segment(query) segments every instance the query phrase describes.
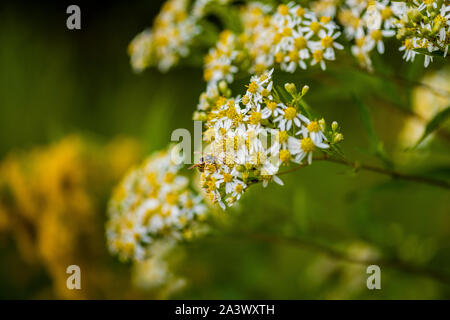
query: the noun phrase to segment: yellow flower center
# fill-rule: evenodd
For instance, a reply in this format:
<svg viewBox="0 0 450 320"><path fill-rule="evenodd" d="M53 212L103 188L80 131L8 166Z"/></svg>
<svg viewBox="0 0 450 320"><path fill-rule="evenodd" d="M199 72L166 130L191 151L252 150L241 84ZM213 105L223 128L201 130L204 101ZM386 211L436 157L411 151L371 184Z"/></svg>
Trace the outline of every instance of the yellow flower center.
<svg viewBox="0 0 450 320"><path fill-rule="evenodd" d="M255 125L259 123L261 119L261 113L259 112L254 111L250 116L249 121L251 124L255 124Z"/></svg>
<svg viewBox="0 0 450 320"><path fill-rule="evenodd" d="M315 147L314 143L311 138L308 137L301 140L301 146L302 150L306 153L314 151Z"/></svg>
<svg viewBox="0 0 450 320"><path fill-rule="evenodd" d="M286 36L291 36L292 34L292 29L288 27L285 27L283 30L283 35Z"/></svg>
<svg viewBox="0 0 450 320"><path fill-rule="evenodd" d="M282 53L281 52L277 52L275 55L275 60L277 63L281 63L282 62L284 57Z"/></svg>
<svg viewBox="0 0 450 320"><path fill-rule="evenodd" d="M248 87L248 91L253 94L255 94L257 92L258 86L256 83L257 82L251 82Z"/></svg>
<svg viewBox="0 0 450 320"><path fill-rule="evenodd" d="M307 46L307 41L304 37L300 36L302 37L299 37L294 40L294 44L297 49L302 50L300 49L305 49Z"/></svg>
<svg viewBox="0 0 450 320"><path fill-rule="evenodd" d="M193 201L190 199L188 199L185 204L185 206L187 209L191 209L194 205Z"/></svg>
<svg viewBox="0 0 450 320"><path fill-rule="evenodd" d="M317 50L313 52L313 57L315 61L319 62L323 60L323 54L322 50Z"/></svg>
<svg viewBox="0 0 450 320"><path fill-rule="evenodd" d="M320 129L319 125L317 121L312 121L307 127L308 131L313 132L318 132Z"/></svg>
<svg viewBox="0 0 450 320"><path fill-rule="evenodd" d="M328 35L323 38L322 37L321 43L323 47L327 48L332 47L333 43L333 39L332 37Z"/></svg>
<svg viewBox="0 0 450 320"><path fill-rule="evenodd" d="M320 18L320 22L324 24L329 23L331 21L331 17L323 16Z"/></svg>
<svg viewBox="0 0 450 320"><path fill-rule="evenodd" d="M407 50L413 50L414 48L414 44L412 39L407 39L404 41L404 45L406 49Z"/></svg>
<svg viewBox="0 0 450 320"><path fill-rule="evenodd" d="M365 41L365 37L363 37L356 39L355 42L357 46L361 48L364 44Z"/></svg>
<svg viewBox="0 0 450 320"><path fill-rule="evenodd" d="M281 33L276 33L274 36L273 41L275 44L279 43L283 36Z"/></svg>
<svg viewBox="0 0 450 320"><path fill-rule="evenodd" d="M173 182L175 178L175 174L171 172L167 172L164 176L163 179L165 183L171 183Z"/></svg>
<svg viewBox="0 0 450 320"><path fill-rule="evenodd" d="M382 34L381 30L374 30L371 32L371 36L373 40L377 41L382 40L383 35Z"/></svg>
<svg viewBox="0 0 450 320"><path fill-rule="evenodd" d="M224 173L223 175L224 179L224 182L227 183L231 182L233 178L233 176L232 175L228 173Z"/></svg>
<svg viewBox="0 0 450 320"><path fill-rule="evenodd" d="M296 12L296 14L298 17L302 17L304 15L305 11L305 9L301 7L299 7Z"/></svg>
<svg viewBox="0 0 450 320"><path fill-rule="evenodd" d="M286 108L284 113L284 117L289 120L293 120L296 116L297 114L297 110L293 107L290 107Z"/></svg>
<svg viewBox="0 0 450 320"><path fill-rule="evenodd" d="M280 131L278 135L278 139L279 143L283 143L288 141L288 133L285 131Z"/></svg>
<svg viewBox="0 0 450 320"><path fill-rule="evenodd" d="M209 69L205 69L207 70L204 70L204 79L207 83L210 79L211 81L211 79L213 75L213 70Z"/></svg>
<svg viewBox="0 0 450 320"><path fill-rule="evenodd" d="M178 202L178 195L175 193L168 193L165 198L167 203L171 205L176 205Z"/></svg>
<svg viewBox="0 0 450 320"><path fill-rule="evenodd" d="M236 194L237 192L238 194L242 193L243 189L243 186L241 184L237 184L235 187Z"/></svg>
<svg viewBox="0 0 450 320"><path fill-rule="evenodd" d="M289 59L293 62L297 62L299 59L299 54L297 50L293 50L289 52Z"/></svg>
<svg viewBox="0 0 450 320"><path fill-rule="evenodd" d="M264 88L261 92L261 94L264 98L265 97L269 96L270 93L268 89Z"/></svg>
<svg viewBox="0 0 450 320"><path fill-rule="evenodd" d="M289 7L287 5L281 4L283 5L279 5L278 10L279 13L284 16L288 14L289 12Z"/></svg>
<svg viewBox="0 0 450 320"><path fill-rule="evenodd" d="M212 180L207 183L208 190L212 191L216 190L216 187L215 180Z"/></svg>
<svg viewBox="0 0 450 320"><path fill-rule="evenodd" d="M277 105L278 104L274 101L271 101L266 104L268 108L272 111L274 111L276 109Z"/></svg>
<svg viewBox="0 0 450 320"><path fill-rule="evenodd" d="M310 30L314 32L314 33L318 33L321 27L320 23L316 21L313 21L310 25Z"/></svg>
<svg viewBox="0 0 450 320"><path fill-rule="evenodd" d="M382 10L381 11L381 16L383 20L389 19L392 15L393 13L391 9L389 8L391 7L386 7Z"/></svg>
<svg viewBox="0 0 450 320"><path fill-rule="evenodd" d="M227 100L225 97L222 96L218 98L216 102L216 106L219 107L220 107L226 104Z"/></svg>
<svg viewBox="0 0 450 320"><path fill-rule="evenodd" d="M281 150L280 153L280 160L284 163L288 162L291 158L291 155L289 151L287 150Z"/></svg>
<svg viewBox="0 0 450 320"><path fill-rule="evenodd" d="M250 98L246 95L244 95L242 99L242 103L245 105L249 103L250 102Z"/></svg>

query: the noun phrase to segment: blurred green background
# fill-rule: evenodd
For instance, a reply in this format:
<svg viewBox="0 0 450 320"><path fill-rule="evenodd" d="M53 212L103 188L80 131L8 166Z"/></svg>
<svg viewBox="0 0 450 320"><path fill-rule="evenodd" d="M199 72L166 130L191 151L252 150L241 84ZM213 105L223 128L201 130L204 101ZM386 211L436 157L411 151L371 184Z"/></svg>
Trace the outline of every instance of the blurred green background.
<svg viewBox="0 0 450 320"><path fill-rule="evenodd" d="M283 178L285 186L251 187L238 208L219 214L213 234L184 246L174 269L187 280L187 287L170 297L176 298L225 299L230 298L253 299L446 299L450 298L450 211L448 190L425 185L397 181L373 173L357 172L337 164L318 163ZM169 142L172 130L181 127L193 130L191 117L204 86L201 67L180 66L166 74L150 69L138 75L132 72L126 52L127 45L137 33L150 26L163 1L111 1L107 3L79 2L82 14L82 29L73 32L65 27L67 3L26 3L2 2L0 13L0 155L4 157L11 151L54 142L72 133L80 133L102 143L118 135L128 136L140 141L146 154L163 147ZM374 60L376 74L369 74L357 68L351 57L343 55L324 72L315 69L290 76L276 73L275 79L310 85L307 102L329 121L338 120L345 138L343 149L350 158L380 165L381 161L375 157L353 96L355 94L368 106L377 136L382 141L388 158L401 170L446 179L450 179L450 156L448 127L416 151L407 151L401 141L402 131L411 114L414 103L412 91L427 72L447 68L446 60L438 60L426 71L419 57L413 65L403 62L395 44L388 46L384 56ZM28 281L17 281L21 273L12 278L10 265L20 265L19 271L30 267L19 258L11 260L17 250L7 234L1 236L0 269L0 298L55 297L40 293L53 279L42 269ZM366 263L350 263L349 260L381 258L382 290L367 290ZM240 93L247 78L234 84L234 93ZM440 84L449 91L448 71ZM139 297L154 298L155 294L143 292ZM116 298L127 298L118 287ZM112 266L119 263L111 258Z"/></svg>

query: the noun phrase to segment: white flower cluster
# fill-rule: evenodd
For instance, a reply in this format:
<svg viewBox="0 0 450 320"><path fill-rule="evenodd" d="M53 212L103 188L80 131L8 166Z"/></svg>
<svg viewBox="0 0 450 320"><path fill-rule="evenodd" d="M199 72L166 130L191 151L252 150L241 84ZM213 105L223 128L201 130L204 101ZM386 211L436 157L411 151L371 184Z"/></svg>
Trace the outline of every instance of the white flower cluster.
<svg viewBox="0 0 450 320"><path fill-rule="evenodd" d="M425 55L425 60L424 64L426 68L432 62L434 53L439 52L446 58L450 41L450 5L448 1L438 0L414 0L408 9L405 8L399 15L400 19L396 24L398 29L397 38L402 39L403 43L400 50L405 52L403 58L407 61L413 61L416 54L420 53Z"/></svg>
<svg viewBox="0 0 450 320"><path fill-rule="evenodd" d="M225 209L225 204L231 205L239 199L249 184L260 182L265 186L272 180L280 184L283 182L277 177L280 167L291 162L300 163L306 158L308 163L311 164L313 152L317 149L326 149L330 146L324 133L325 127L325 120L311 120L299 110L298 104L308 89L306 85L301 93L297 93L294 84L288 84L286 88L293 98L291 105L283 102L279 99L277 92L273 90L272 70L259 76L253 76L245 94L242 98L228 99L221 97L217 99L215 106L211 107L203 136L208 146L204 149L206 155L202 166L201 183L210 199ZM342 140L342 136L336 133L335 137Z"/></svg>
<svg viewBox="0 0 450 320"><path fill-rule="evenodd" d="M338 22L344 26L344 33L347 38L355 43L351 46L352 54L356 57L360 64L370 70L372 69L370 54L375 48L379 54L384 54L384 38L396 36L396 38L404 42L399 51L405 51L403 58L407 61L413 61L416 54L425 54L425 68L432 60L433 52L439 51L446 57L449 43L448 37L450 22L450 8L448 1L436 0L393 1L387 0L345 0L343 4L339 5L334 0L319 0L312 3L313 10L319 15L332 17L337 16Z"/></svg>
<svg viewBox="0 0 450 320"><path fill-rule="evenodd" d="M355 42L351 47L352 53L363 67L372 70L372 63L370 57L372 50L376 49L379 54L383 54L385 50L383 38L395 36L396 32L394 25L396 19L396 15L400 13L405 6L405 3L392 2L388 0L377 1L365 0L345 0L344 4L336 10L339 22L344 26L344 31L346 38Z"/></svg>
<svg viewBox="0 0 450 320"><path fill-rule="evenodd" d="M149 66L156 65L163 73L179 62L180 57L186 57L189 53L189 46L193 38L201 31L197 23L197 17L188 14L189 0L167 0L155 20L152 29L148 29L137 35L130 44L128 50L131 60L132 66L138 73Z"/></svg>
<svg viewBox="0 0 450 320"><path fill-rule="evenodd" d="M254 71L260 71L264 65L266 69L271 67L274 63L279 64L281 69L288 72L295 72L297 68L306 69L309 63L311 65L319 64L325 70L325 60L335 60L335 49L343 49L343 46L335 41L340 35L338 26L329 17L324 17L318 18L316 14L309 9L304 8L291 1L288 5L279 5L275 13L269 16L269 18L263 18L264 13L262 9L258 12L258 7L248 7L254 17L246 22L248 15L243 14L244 33L249 39L248 44L251 57L255 59L254 64Z"/></svg>
<svg viewBox="0 0 450 320"><path fill-rule="evenodd" d="M174 147L165 150L150 157L140 166L129 173L116 188L108 207L109 220L107 224L107 237L110 250L124 259L134 258L139 260L145 258L154 242L162 240L171 241L190 238L198 229L198 222L206 215L206 208L200 195L196 195L188 188L188 179L178 173L182 166L173 162Z"/></svg>
<svg viewBox="0 0 450 320"><path fill-rule="evenodd" d="M229 83L233 82L234 75L241 69L237 66L246 60L250 73L260 74L275 65L279 65L282 70L291 73L295 72L298 68L307 69L308 65L319 64L322 69L326 68L325 60L335 60L335 49L343 49L343 46L335 41L340 35L337 25L329 18L323 17L318 19L315 13L292 2L287 5L279 5L275 13L271 14L273 10L271 6L261 4L257 2L253 2L241 8L241 21L244 29L242 33L238 35L228 30L223 31L220 36L215 48L211 49L205 58L204 77L208 84L208 89L215 85L222 79Z"/></svg>
<svg viewBox="0 0 450 320"><path fill-rule="evenodd" d="M210 49L204 60L204 80L210 84L217 84L218 81L225 80L229 83L232 83L234 79L234 75L238 70L236 64L242 57L242 52L238 49L237 36L229 30L226 30L220 33L219 39L215 47Z"/></svg>

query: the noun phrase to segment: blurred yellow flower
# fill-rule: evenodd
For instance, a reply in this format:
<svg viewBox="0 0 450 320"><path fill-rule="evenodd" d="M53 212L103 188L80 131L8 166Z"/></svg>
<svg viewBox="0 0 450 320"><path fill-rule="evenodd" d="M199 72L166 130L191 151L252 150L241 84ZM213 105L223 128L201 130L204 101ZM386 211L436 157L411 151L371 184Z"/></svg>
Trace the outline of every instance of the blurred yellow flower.
<svg viewBox="0 0 450 320"><path fill-rule="evenodd" d="M75 298L106 297L114 293L110 289L113 284L122 280L127 287L130 278L115 274L107 263L109 258L104 245L103 216L104 204L114 183L128 168L138 160L140 155L139 144L132 139L118 138L103 146L77 136L69 136L49 146L36 148L28 152L13 152L0 163L0 232L11 232L24 259L38 268L43 266L52 279L53 295L60 298ZM66 268L73 264L80 266L82 273L82 290L68 290L66 286L67 277Z"/></svg>

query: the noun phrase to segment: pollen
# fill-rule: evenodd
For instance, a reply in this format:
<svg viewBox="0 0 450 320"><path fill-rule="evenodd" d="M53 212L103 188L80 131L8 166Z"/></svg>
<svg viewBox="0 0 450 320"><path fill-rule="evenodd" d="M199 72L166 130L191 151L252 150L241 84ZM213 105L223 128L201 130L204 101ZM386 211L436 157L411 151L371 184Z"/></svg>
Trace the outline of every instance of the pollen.
<svg viewBox="0 0 450 320"><path fill-rule="evenodd" d="M272 111L274 111L277 107L277 103L274 101L269 101L271 102L267 102L266 106L268 106L266 107Z"/></svg>
<svg viewBox="0 0 450 320"><path fill-rule="evenodd" d="M288 14L289 12L289 7L286 5L283 4L278 7L278 12L282 15L284 16Z"/></svg>
<svg viewBox="0 0 450 320"><path fill-rule="evenodd" d="M414 44L412 39L407 39L404 41L404 45L407 50L413 50L414 48Z"/></svg>
<svg viewBox="0 0 450 320"><path fill-rule="evenodd" d="M167 203L171 205L176 205L178 202L178 195L175 193L168 193L165 198Z"/></svg>
<svg viewBox="0 0 450 320"><path fill-rule="evenodd" d="M307 41L304 37L300 36L302 37L299 37L294 40L294 44L297 49L302 50L300 49L305 49L307 46Z"/></svg>
<svg viewBox="0 0 450 320"><path fill-rule="evenodd" d="M321 26L319 22L315 21L313 21L310 25L310 30L314 32L314 33L318 33L321 28Z"/></svg>
<svg viewBox="0 0 450 320"><path fill-rule="evenodd" d="M257 92L258 86L256 82L251 82L248 87L248 91L253 94L255 94Z"/></svg>
<svg viewBox="0 0 450 320"><path fill-rule="evenodd" d="M275 55L275 60L277 63L281 63L282 62L284 57L282 52L277 52Z"/></svg>
<svg viewBox="0 0 450 320"><path fill-rule="evenodd" d="M320 18L320 22L324 24L326 24L330 22L331 21L331 17L323 16Z"/></svg>
<svg viewBox="0 0 450 320"><path fill-rule="evenodd" d="M280 42L283 36L283 34L279 33L277 33L274 35L273 42L276 44Z"/></svg>
<svg viewBox="0 0 450 320"><path fill-rule="evenodd" d="M315 147L314 143L311 138L308 137L301 140L301 147L304 152L307 153L314 151Z"/></svg>
<svg viewBox="0 0 450 320"><path fill-rule="evenodd" d="M280 159L283 163L287 163L291 158L291 155L289 151L287 150L281 150L280 153Z"/></svg>
<svg viewBox="0 0 450 320"><path fill-rule="evenodd" d="M301 7L299 7L296 12L296 14L298 17L302 17L305 13L305 9Z"/></svg>
<svg viewBox="0 0 450 320"><path fill-rule="evenodd" d="M373 40L378 41L382 40L383 35L382 34L381 30L374 30L371 32L371 36Z"/></svg>
<svg viewBox="0 0 450 320"><path fill-rule="evenodd" d="M386 7L382 10L381 11L381 16L383 20L389 19L392 15L393 13L391 8L390 7Z"/></svg>
<svg viewBox="0 0 450 320"><path fill-rule="evenodd" d="M320 129L319 125L317 121L311 121L309 125L307 127L308 131L311 132L318 132Z"/></svg>
<svg viewBox="0 0 450 320"><path fill-rule="evenodd" d="M299 54L297 50L293 50L289 52L289 59L293 62L297 62L299 59Z"/></svg>
<svg viewBox="0 0 450 320"><path fill-rule="evenodd" d="M215 180L210 180L212 181L207 182L208 189L211 191L217 190L216 189L216 187Z"/></svg>
<svg viewBox="0 0 450 320"><path fill-rule="evenodd" d="M323 51L321 50L315 50L313 53L314 60L318 62L322 61L323 59Z"/></svg>
<svg viewBox="0 0 450 320"><path fill-rule="evenodd" d="M264 98L265 97L269 96L270 92L268 89L264 88L261 92L261 94Z"/></svg>
<svg viewBox="0 0 450 320"><path fill-rule="evenodd" d="M168 172L164 175L163 180L166 183L171 183L173 182L175 178L175 174L171 172Z"/></svg>
<svg viewBox="0 0 450 320"><path fill-rule="evenodd" d="M285 110L284 115L284 117L289 120L293 120L295 118L297 114L297 110L293 107L289 107Z"/></svg>
<svg viewBox="0 0 450 320"><path fill-rule="evenodd" d="M322 37L321 43L323 47L327 48L332 47L333 43L333 39L332 37L328 35L323 38Z"/></svg>
<svg viewBox="0 0 450 320"><path fill-rule="evenodd" d="M288 134L286 131L280 131L278 135L278 141L280 144L283 143L287 142L288 140L289 135Z"/></svg>
<svg viewBox="0 0 450 320"><path fill-rule="evenodd" d="M249 121L251 124L255 124L255 125L259 123L261 120L261 113L259 112L254 111L250 116Z"/></svg>
<svg viewBox="0 0 450 320"><path fill-rule="evenodd" d="M292 34L292 29L288 27L285 27L283 30L283 35L286 36L291 36Z"/></svg>
<svg viewBox="0 0 450 320"><path fill-rule="evenodd" d="M223 175L224 179L224 182L227 183L231 182L233 178L233 176L232 175L228 173L224 173Z"/></svg>
<svg viewBox="0 0 450 320"><path fill-rule="evenodd" d="M237 192L238 194L242 193L243 189L243 186L241 184L237 184L235 187L236 194Z"/></svg>

